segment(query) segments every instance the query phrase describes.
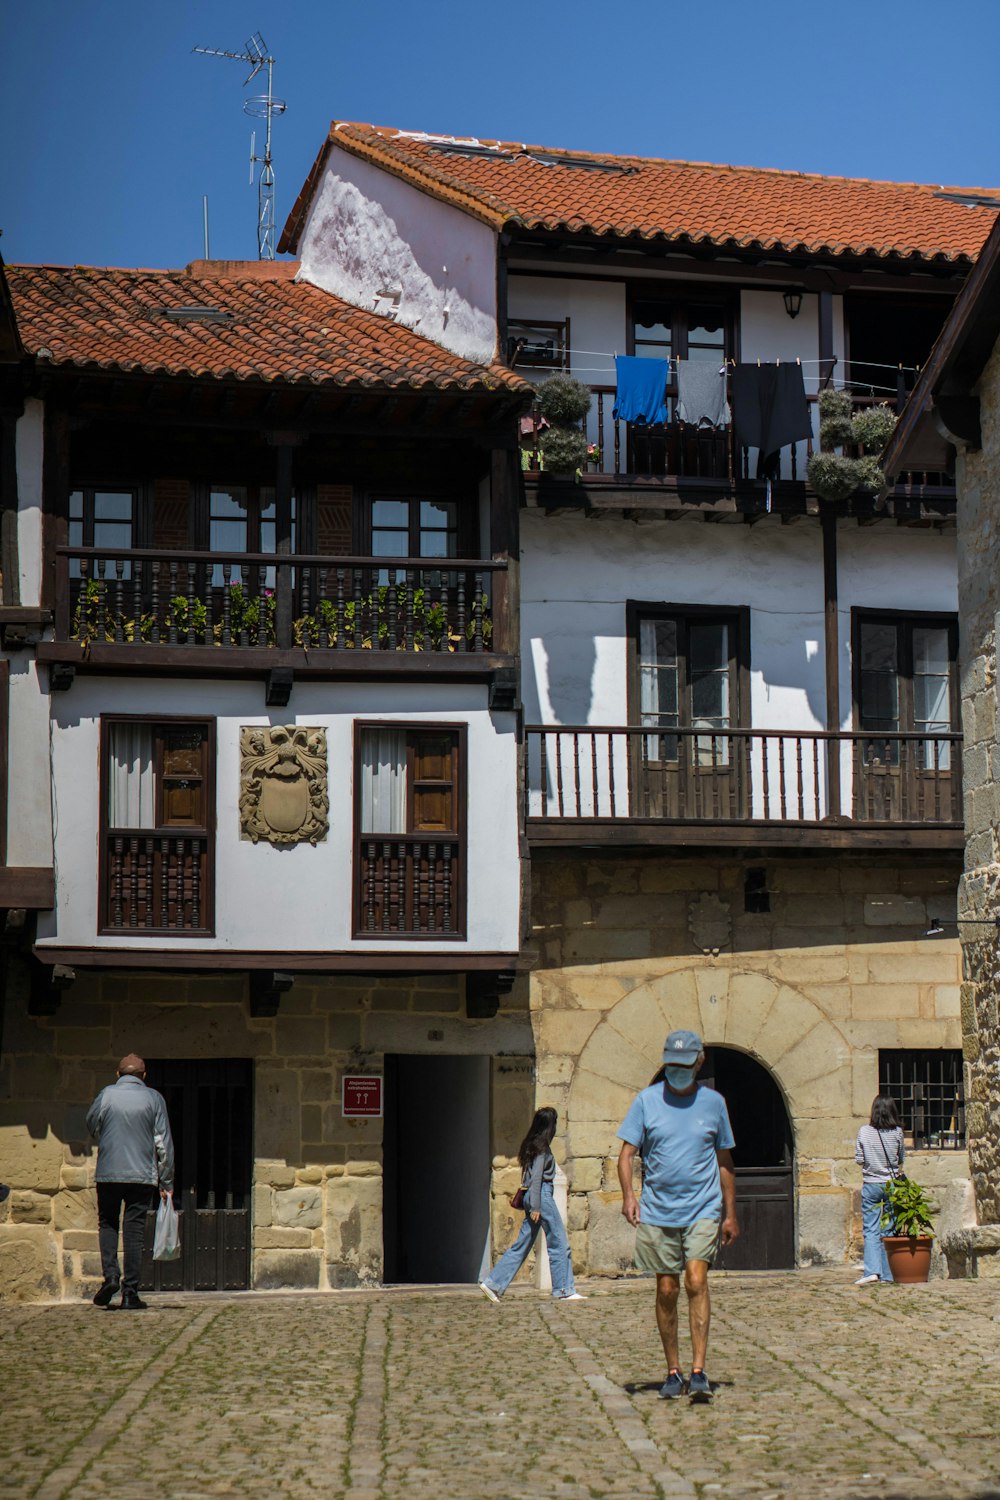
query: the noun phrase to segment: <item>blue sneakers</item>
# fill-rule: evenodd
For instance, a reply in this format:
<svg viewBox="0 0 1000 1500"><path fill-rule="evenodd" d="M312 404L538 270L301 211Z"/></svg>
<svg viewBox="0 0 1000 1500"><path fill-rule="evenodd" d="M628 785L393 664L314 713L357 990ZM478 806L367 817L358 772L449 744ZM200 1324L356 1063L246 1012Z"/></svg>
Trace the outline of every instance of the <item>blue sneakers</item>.
<svg viewBox="0 0 1000 1500"><path fill-rule="evenodd" d="M712 1400L714 1392L706 1373L702 1370L692 1372L688 1386L688 1393L692 1400L698 1402L707 1402Z"/></svg>
<svg viewBox="0 0 1000 1500"><path fill-rule="evenodd" d="M686 1383L683 1373L678 1370L671 1370L666 1380L661 1387L658 1394L661 1399L675 1399L680 1397L685 1393Z"/></svg>

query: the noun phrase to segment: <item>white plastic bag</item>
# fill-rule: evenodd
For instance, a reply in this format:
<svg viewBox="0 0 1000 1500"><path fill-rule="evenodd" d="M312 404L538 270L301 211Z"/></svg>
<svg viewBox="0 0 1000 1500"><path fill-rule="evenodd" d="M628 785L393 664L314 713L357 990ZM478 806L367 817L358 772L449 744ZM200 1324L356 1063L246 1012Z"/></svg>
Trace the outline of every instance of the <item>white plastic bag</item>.
<svg viewBox="0 0 1000 1500"><path fill-rule="evenodd" d="M181 1253L178 1216L172 1198L169 1194L166 1198L161 1198L156 1217L153 1251L153 1261L169 1261L178 1258Z"/></svg>

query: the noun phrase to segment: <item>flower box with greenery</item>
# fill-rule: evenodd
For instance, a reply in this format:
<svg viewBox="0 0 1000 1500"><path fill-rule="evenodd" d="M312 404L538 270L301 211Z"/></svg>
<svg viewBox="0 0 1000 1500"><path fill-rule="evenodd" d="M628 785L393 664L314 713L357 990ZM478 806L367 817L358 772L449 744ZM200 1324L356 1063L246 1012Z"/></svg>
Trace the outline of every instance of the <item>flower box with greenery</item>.
<svg viewBox="0 0 1000 1500"><path fill-rule="evenodd" d="M494 633L488 594L469 594L460 615L457 606L422 586L409 591L404 584L380 585L365 596L336 603L326 598L292 621L292 642L305 649L355 649L452 653L465 650L488 650ZM135 613L115 612L110 606L106 584L90 578L80 587L70 635L86 647L99 643L258 647L276 647L276 593L268 588L260 595L247 594L241 582L231 582L223 601L214 600L215 619L210 619L207 602L178 595L170 597L158 621L150 612Z"/></svg>
<svg viewBox="0 0 1000 1500"><path fill-rule="evenodd" d="M886 1185L886 1201L882 1216L883 1242L894 1281L905 1284L927 1282L930 1270L934 1207L923 1188L907 1177L890 1180Z"/></svg>

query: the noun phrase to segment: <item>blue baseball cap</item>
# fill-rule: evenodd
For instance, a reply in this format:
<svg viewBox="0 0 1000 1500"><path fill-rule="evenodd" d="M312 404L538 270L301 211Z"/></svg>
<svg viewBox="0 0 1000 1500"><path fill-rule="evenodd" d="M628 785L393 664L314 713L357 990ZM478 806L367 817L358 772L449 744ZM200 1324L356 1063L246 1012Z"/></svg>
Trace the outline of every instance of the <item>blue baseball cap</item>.
<svg viewBox="0 0 1000 1500"><path fill-rule="evenodd" d="M699 1034L689 1030L675 1030L668 1035L664 1044L663 1059L664 1063L685 1066L693 1066L704 1051L702 1039Z"/></svg>

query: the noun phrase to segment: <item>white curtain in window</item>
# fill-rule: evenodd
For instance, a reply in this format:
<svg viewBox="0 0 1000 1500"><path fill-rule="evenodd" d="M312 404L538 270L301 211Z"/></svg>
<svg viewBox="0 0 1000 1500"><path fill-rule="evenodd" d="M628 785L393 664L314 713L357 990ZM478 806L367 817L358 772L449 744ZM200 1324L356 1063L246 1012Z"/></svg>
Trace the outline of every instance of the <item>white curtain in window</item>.
<svg viewBox="0 0 1000 1500"><path fill-rule="evenodd" d="M361 832L365 834L403 834L406 830L406 731L380 730L366 730L361 737Z"/></svg>
<svg viewBox="0 0 1000 1500"><path fill-rule="evenodd" d="M155 827L155 792L154 739L152 726L142 724L117 723L109 725L108 790L108 826L112 829L149 829Z"/></svg>

